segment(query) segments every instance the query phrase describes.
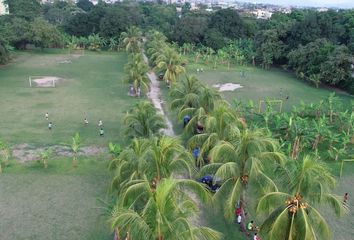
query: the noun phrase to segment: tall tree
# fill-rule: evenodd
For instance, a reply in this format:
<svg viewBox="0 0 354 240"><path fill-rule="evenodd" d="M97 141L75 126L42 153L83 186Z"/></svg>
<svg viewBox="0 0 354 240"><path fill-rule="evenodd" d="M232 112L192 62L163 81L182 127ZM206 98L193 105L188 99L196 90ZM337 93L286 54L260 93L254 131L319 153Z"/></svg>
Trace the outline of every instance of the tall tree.
<svg viewBox="0 0 354 240"><path fill-rule="evenodd" d="M132 26L127 31L122 33L121 36L121 37L123 40L123 42L122 42L126 49L126 51L134 53L138 53L141 51L142 43L142 34L139 28Z"/></svg>
<svg viewBox="0 0 354 240"><path fill-rule="evenodd" d="M156 60L157 64L157 68L165 70L164 71L164 78L169 85L169 86L173 86L177 81L178 77L180 74L185 72L184 64L183 60L179 54L173 49L169 47L168 47L158 56Z"/></svg>
<svg viewBox="0 0 354 240"><path fill-rule="evenodd" d="M122 200L123 204L117 206L113 212L111 221L113 230L119 227L122 231L127 232L127 239L134 239L163 240L168 239L175 240L179 239L182 240L208 239L212 240L221 239L221 234L209 228L200 226L192 222L191 218L195 218L198 211L196 200L192 198L186 193L186 189L193 190L206 201L208 198L208 192L202 185L192 180L181 179L179 180L169 178L162 180L159 184L155 185L143 180L131 184L124 195ZM143 199L144 204L142 208L136 205ZM129 202L133 203L127 206Z"/></svg>
<svg viewBox="0 0 354 240"><path fill-rule="evenodd" d="M263 191L267 191L267 189L277 189L273 181L266 173L266 169L274 163L282 164L284 161L284 157L279 149L279 144L273 139L267 136L263 130L251 130L246 128L233 138L227 141L219 141L210 153L211 164L205 166L201 169L201 173L205 173L214 174L216 178L223 179L223 184L214 197L225 202L224 207L226 215L231 219L236 204L239 200L243 209L245 207L246 193L246 188L251 186L254 187L258 186Z"/></svg>
<svg viewBox="0 0 354 240"><path fill-rule="evenodd" d="M282 179L286 192L275 191L266 194L258 201L257 212L265 211L269 214L261 227L261 233L264 239L292 239L296 240L305 239L332 239L331 231L324 218L316 207L319 204L326 204L333 208L339 216L346 211L346 205L343 205L342 198L330 193L335 184L335 179L330 173L329 169L322 163L309 156L305 156L301 161L289 161L284 172Z"/></svg>
<svg viewBox="0 0 354 240"><path fill-rule="evenodd" d="M146 101L141 101L134 106L127 114L124 119L124 123L126 126L125 136L130 137L144 137L148 138L154 135L158 135L160 130L165 127L165 123L164 119L162 115L158 114L154 106L150 102Z"/></svg>

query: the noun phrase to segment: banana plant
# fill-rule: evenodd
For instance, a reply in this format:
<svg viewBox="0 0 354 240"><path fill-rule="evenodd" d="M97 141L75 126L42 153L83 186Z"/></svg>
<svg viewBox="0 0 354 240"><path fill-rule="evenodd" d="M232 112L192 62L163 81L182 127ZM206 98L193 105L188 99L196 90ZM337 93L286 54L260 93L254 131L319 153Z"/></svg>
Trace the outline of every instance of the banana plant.
<svg viewBox="0 0 354 240"><path fill-rule="evenodd" d="M79 133L76 133L72 138L71 149L73 153L73 163L72 161L73 167L77 167L78 165L78 155L81 145L81 139Z"/></svg>
<svg viewBox="0 0 354 240"><path fill-rule="evenodd" d="M48 161L51 156L52 156L53 152L54 151L50 148L48 148L48 149L41 152L40 152L39 156L41 161L42 162L45 169L48 168Z"/></svg>
<svg viewBox="0 0 354 240"><path fill-rule="evenodd" d="M0 174L1 174L3 170L3 166L6 167L9 163L9 159L11 155L11 153L10 148L8 144L2 141L0 141Z"/></svg>

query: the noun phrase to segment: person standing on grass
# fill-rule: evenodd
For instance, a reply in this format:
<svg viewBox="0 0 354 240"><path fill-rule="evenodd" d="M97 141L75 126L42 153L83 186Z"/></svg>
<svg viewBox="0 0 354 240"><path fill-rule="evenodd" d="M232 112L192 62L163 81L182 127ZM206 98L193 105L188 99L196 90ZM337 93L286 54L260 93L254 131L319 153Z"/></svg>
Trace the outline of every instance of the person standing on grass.
<svg viewBox="0 0 354 240"><path fill-rule="evenodd" d="M85 126L87 126L89 122L88 122L87 118L84 118L84 122Z"/></svg>
<svg viewBox="0 0 354 240"><path fill-rule="evenodd" d="M98 127L103 127L103 122L104 121L100 120L98 122Z"/></svg>
<svg viewBox="0 0 354 240"><path fill-rule="evenodd" d="M49 120L49 114L48 111L45 115L46 120Z"/></svg>
<svg viewBox="0 0 354 240"><path fill-rule="evenodd" d="M52 124L53 126L52 122L49 122L48 127L49 130L52 130Z"/></svg>
<svg viewBox="0 0 354 240"><path fill-rule="evenodd" d="M102 129L101 127L99 132L101 137L105 136L104 135L104 132L103 127Z"/></svg>
<svg viewBox="0 0 354 240"><path fill-rule="evenodd" d="M259 234L255 233L253 239L254 240L261 240L261 238L257 235Z"/></svg>

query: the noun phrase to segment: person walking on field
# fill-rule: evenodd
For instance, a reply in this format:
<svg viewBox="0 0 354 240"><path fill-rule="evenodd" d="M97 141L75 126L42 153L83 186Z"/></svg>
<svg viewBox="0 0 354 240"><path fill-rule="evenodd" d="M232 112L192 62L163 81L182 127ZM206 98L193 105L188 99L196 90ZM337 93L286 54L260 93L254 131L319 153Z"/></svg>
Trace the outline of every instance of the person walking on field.
<svg viewBox="0 0 354 240"><path fill-rule="evenodd" d="M84 118L84 122L85 126L87 126L89 122L88 122L87 118Z"/></svg>
<svg viewBox="0 0 354 240"><path fill-rule="evenodd" d="M103 127L103 122L104 121L100 120L98 122L98 127Z"/></svg>
<svg viewBox="0 0 354 240"><path fill-rule="evenodd" d="M45 115L46 120L49 120L49 114L48 111Z"/></svg>
<svg viewBox="0 0 354 240"><path fill-rule="evenodd" d="M105 136L104 135L104 131L102 127L99 132L101 137Z"/></svg>
<svg viewBox="0 0 354 240"><path fill-rule="evenodd" d="M49 122L48 127L49 130L52 130L52 122Z"/></svg>

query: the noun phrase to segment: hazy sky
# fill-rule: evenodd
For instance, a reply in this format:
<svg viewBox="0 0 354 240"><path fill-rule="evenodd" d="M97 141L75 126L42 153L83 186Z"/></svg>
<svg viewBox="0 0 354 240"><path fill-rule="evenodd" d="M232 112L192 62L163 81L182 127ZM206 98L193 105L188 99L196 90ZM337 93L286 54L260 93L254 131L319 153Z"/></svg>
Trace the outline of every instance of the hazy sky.
<svg viewBox="0 0 354 240"><path fill-rule="evenodd" d="M290 5L307 6L326 7L330 6L331 7L354 8L354 0L237 0L243 2L264 3L268 3L280 5Z"/></svg>

